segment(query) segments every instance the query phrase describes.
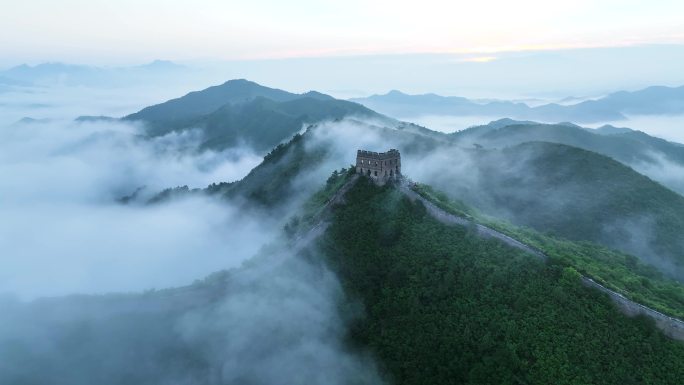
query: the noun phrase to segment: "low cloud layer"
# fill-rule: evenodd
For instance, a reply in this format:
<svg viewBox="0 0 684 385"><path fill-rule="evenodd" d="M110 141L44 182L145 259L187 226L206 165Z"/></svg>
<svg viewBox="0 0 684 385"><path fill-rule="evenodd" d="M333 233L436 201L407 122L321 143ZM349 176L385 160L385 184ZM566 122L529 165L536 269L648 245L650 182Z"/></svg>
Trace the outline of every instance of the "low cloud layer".
<svg viewBox="0 0 684 385"><path fill-rule="evenodd" d="M650 156L653 162L640 162L631 165L635 170L666 186L684 196L684 165L673 162L667 159L666 157L659 153L651 153Z"/></svg>
<svg viewBox="0 0 684 385"><path fill-rule="evenodd" d="M323 265L298 256L279 252L262 256L247 267L222 274L192 288L135 296L77 297L42 300L26 304L0 299L4 311L0 321L0 345L11 349L0 348L0 383L48 383L59 385L141 383L194 385L199 384L361 384L380 384L381 380L372 358L364 352L350 349L345 342L348 323L362 314L348 309L360 308L346 298L336 277Z"/></svg>
<svg viewBox="0 0 684 385"><path fill-rule="evenodd" d="M607 122L603 122L590 125L593 127L598 127L604 124L610 124L619 127L626 127L645 132L650 135L679 143L684 144L684 114L679 115L628 115L626 120Z"/></svg>
<svg viewBox="0 0 684 385"><path fill-rule="evenodd" d="M250 256L271 237L278 224L267 218L247 217L230 206L206 197L196 197L150 206L127 206L117 203L117 199L143 187L141 194L150 194L167 187L181 185L204 187L212 182L238 180L262 159L247 149L235 149L222 152L193 152L199 141L199 133L192 131L149 140L139 137L139 127L126 124L98 123L74 123L66 120L6 126L0 128L0 209L4 217L0 225L0 292L15 294L25 298L81 292L101 292L139 290L184 284L218 269L234 266Z"/></svg>

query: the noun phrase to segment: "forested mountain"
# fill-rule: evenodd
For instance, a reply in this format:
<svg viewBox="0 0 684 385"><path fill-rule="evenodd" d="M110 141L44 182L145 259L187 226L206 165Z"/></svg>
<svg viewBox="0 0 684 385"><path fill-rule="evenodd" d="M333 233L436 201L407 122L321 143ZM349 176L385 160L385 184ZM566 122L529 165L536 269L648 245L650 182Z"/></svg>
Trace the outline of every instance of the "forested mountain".
<svg viewBox="0 0 684 385"><path fill-rule="evenodd" d="M409 384L463 383L468 384L576 384L677 383L682 372L683 345L663 340L651 333L645 319L629 319L619 314L607 298L582 286L570 270L547 264L496 241L479 238L464 227L451 227L439 223L428 215L422 205L410 202L392 187L377 188L363 180L347 194L346 203L335 211L332 225L321 242L325 254L349 293L361 299L368 316L352 324L351 339L358 345L371 347L392 383Z"/></svg>
<svg viewBox="0 0 684 385"><path fill-rule="evenodd" d="M475 143L491 147L504 147L532 141L544 141L564 144L585 149L606 155L626 164L632 164L636 162L653 162L658 155L663 155L667 160L684 165L684 145L660 139L639 131L608 126L593 130L568 123L554 124L544 124L532 122L521 122L508 119L504 119L484 125L471 127L448 135L457 141L467 146Z"/></svg>
<svg viewBox="0 0 684 385"><path fill-rule="evenodd" d="M391 120L358 104L341 100L313 91L302 94L294 94L282 90L265 87L253 82L241 79L229 81L221 85L211 87L201 91L192 92L182 97L149 107L123 118L127 121L140 121L145 123L148 135L155 136L188 129L199 129L203 137L203 147L219 150L245 144L262 153L267 151L282 141L286 140L303 128L305 124L309 124L324 120L332 120L350 116L379 119L386 121Z"/></svg>
<svg viewBox="0 0 684 385"><path fill-rule="evenodd" d="M347 135L347 133L338 131L348 128L351 136L363 133L372 133L386 142L401 148L406 156L420 156L441 147L445 144L434 138L402 128L391 128L373 125L358 121L345 121L337 123L310 126L305 133L295 135L289 142L279 145L266 155L263 162L253 169L249 174L239 181L212 185L206 190L211 193L220 194L228 198L245 198L251 203L271 209L287 206L291 200L310 194L327 178L330 169L336 165L352 163L356 148L339 148L338 135ZM362 140L360 136L352 139Z"/></svg>
<svg viewBox="0 0 684 385"><path fill-rule="evenodd" d="M542 124L531 122L519 122L508 119L503 119L485 125L473 127L448 135L464 146L478 145L488 147L502 148L532 141L541 141L564 144L588 150L608 156L645 174L674 190L684 194L684 183L681 177L670 171L674 167L684 169L684 145L654 137L640 131L611 127L605 127L595 130L583 128L572 124Z"/></svg>
<svg viewBox="0 0 684 385"><path fill-rule="evenodd" d="M491 215L569 239L594 241L641 257L646 261L680 278L684 278L684 241L679 235L684 229L684 197L670 190L614 160L596 153L564 145L541 142L529 142L499 150L475 150L470 153L468 177L460 170L446 167L431 181L453 198L464 201Z"/></svg>
<svg viewBox="0 0 684 385"><path fill-rule="evenodd" d="M181 123L186 120L206 115L228 104L239 104L251 101L258 97L264 97L277 102L295 99L300 96L285 91L262 86L243 79L229 80L221 85L213 86L200 91L193 91L182 97L170 100L163 103L147 107L136 113L129 115L124 118L130 120L142 120L152 123Z"/></svg>
<svg viewBox="0 0 684 385"><path fill-rule="evenodd" d="M482 102L454 96L442 96L434 94L410 95L395 90L383 95L373 95L369 97L350 99L384 114L405 118L412 116L431 114L444 115L503 116L519 119L526 119L546 121L569 121L587 123L622 119L631 114L644 115L667 114L678 114L684 111L684 86L674 87L655 86L632 92L624 91L612 93L596 100L588 100L569 105L553 103L532 107L524 103L507 101L488 101Z"/></svg>

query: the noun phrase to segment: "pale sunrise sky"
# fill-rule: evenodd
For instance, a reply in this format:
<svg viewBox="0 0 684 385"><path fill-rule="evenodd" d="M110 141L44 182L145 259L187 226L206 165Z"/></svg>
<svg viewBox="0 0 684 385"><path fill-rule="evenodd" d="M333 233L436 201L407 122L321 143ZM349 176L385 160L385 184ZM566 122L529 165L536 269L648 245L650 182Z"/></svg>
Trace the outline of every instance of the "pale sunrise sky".
<svg viewBox="0 0 684 385"><path fill-rule="evenodd" d="M418 53L471 53L473 62L496 61L498 52L509 51L595 47L619 47L627 45L684 43L684 2L673 0L636 1L632 0L516 0L441 1L367 0L322 1L310 0L259 0L241 1L197 0L193 1L161 0L28 0L18 1L0 0L0 48L3 63L36 62L48 60L101 64L137 63L157 58L176 60L224 60Z"/></svg>

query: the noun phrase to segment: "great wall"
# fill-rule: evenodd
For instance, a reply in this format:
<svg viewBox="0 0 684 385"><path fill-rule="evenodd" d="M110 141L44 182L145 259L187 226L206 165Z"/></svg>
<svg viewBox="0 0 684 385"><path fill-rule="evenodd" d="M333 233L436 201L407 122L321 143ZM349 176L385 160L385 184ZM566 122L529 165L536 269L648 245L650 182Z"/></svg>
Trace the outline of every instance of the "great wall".
<svg viewBox="0 0 684 385"><path fill-rule="evenodd" d="M398 182L397 189L412 201L419 201L425 206L426 210L432 217L441 222L448 225L475 226L478 235L485 238L494 238L512 247L522 250L543 260L550 259L545 253L496 230L447 212L413 190L401 175L400 168L400 153L396 150L391 150L386 153L377 153L359 150L357 154L356 176L361 175L369 176L377 184L384 184L386 180L379 181L373 174L369 174L362 166L368 163L367 159L382 161L392 158L399 166L393 176ZM589 277L582 275L581 279L584 286L596 289L608 295L623 313L630 316L644 315L654 320L656 327L669 337L677 340L684 341L684 321L664 314L632 300L598 283ZM354 177L348 181L328 203L330 205L341 201L342 197L359 178Z"/></svg>
<svg viewBox="0 0 684 385"><path fill-rule="evenodd" d="M631 300L620 294L600 284L588 277L582 275L581 279L583 284L607 294L623 313L629 316L644 315L654 320L657 327L666 335L677 340L684 341L684 321L669 316ZM467 226L473 226L473 223L466 219L447 212L437 206L410 188L408 183L401 183L397 188L412 201L420 201L432 217L445 224ZM511 237L498 231L480 224L475 224L479 236L497 239L512 247L522 250L544 260L549 258L546 254Z"/></svg>

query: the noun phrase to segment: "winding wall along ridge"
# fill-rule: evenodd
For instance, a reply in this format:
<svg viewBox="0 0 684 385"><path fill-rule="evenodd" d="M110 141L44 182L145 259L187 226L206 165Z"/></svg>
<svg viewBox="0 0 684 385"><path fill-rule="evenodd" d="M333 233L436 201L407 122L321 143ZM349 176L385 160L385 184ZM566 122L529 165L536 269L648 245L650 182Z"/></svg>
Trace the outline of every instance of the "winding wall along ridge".
<svg viewBox="0 0 684 385"><path fill-rule="evenodd" d="M582 283L586 286L594 288L607 294L618 306L623 313L629 316L644 315L654 320L657 327L667 336L677 340L684 341L684 321L669 316L629 299L622 295L600 284L588 277L581 275ZM410 188L406 183L402 183L398 189L411 200L422 202L429 214L442 223L466 226L473 226L473 222L445 211ZM512 247L525 251L536 256L541 259L545 260L549 258L546 254L507 235L481 224L475 224L478 234L483 237L497 239Z"/></svg>

